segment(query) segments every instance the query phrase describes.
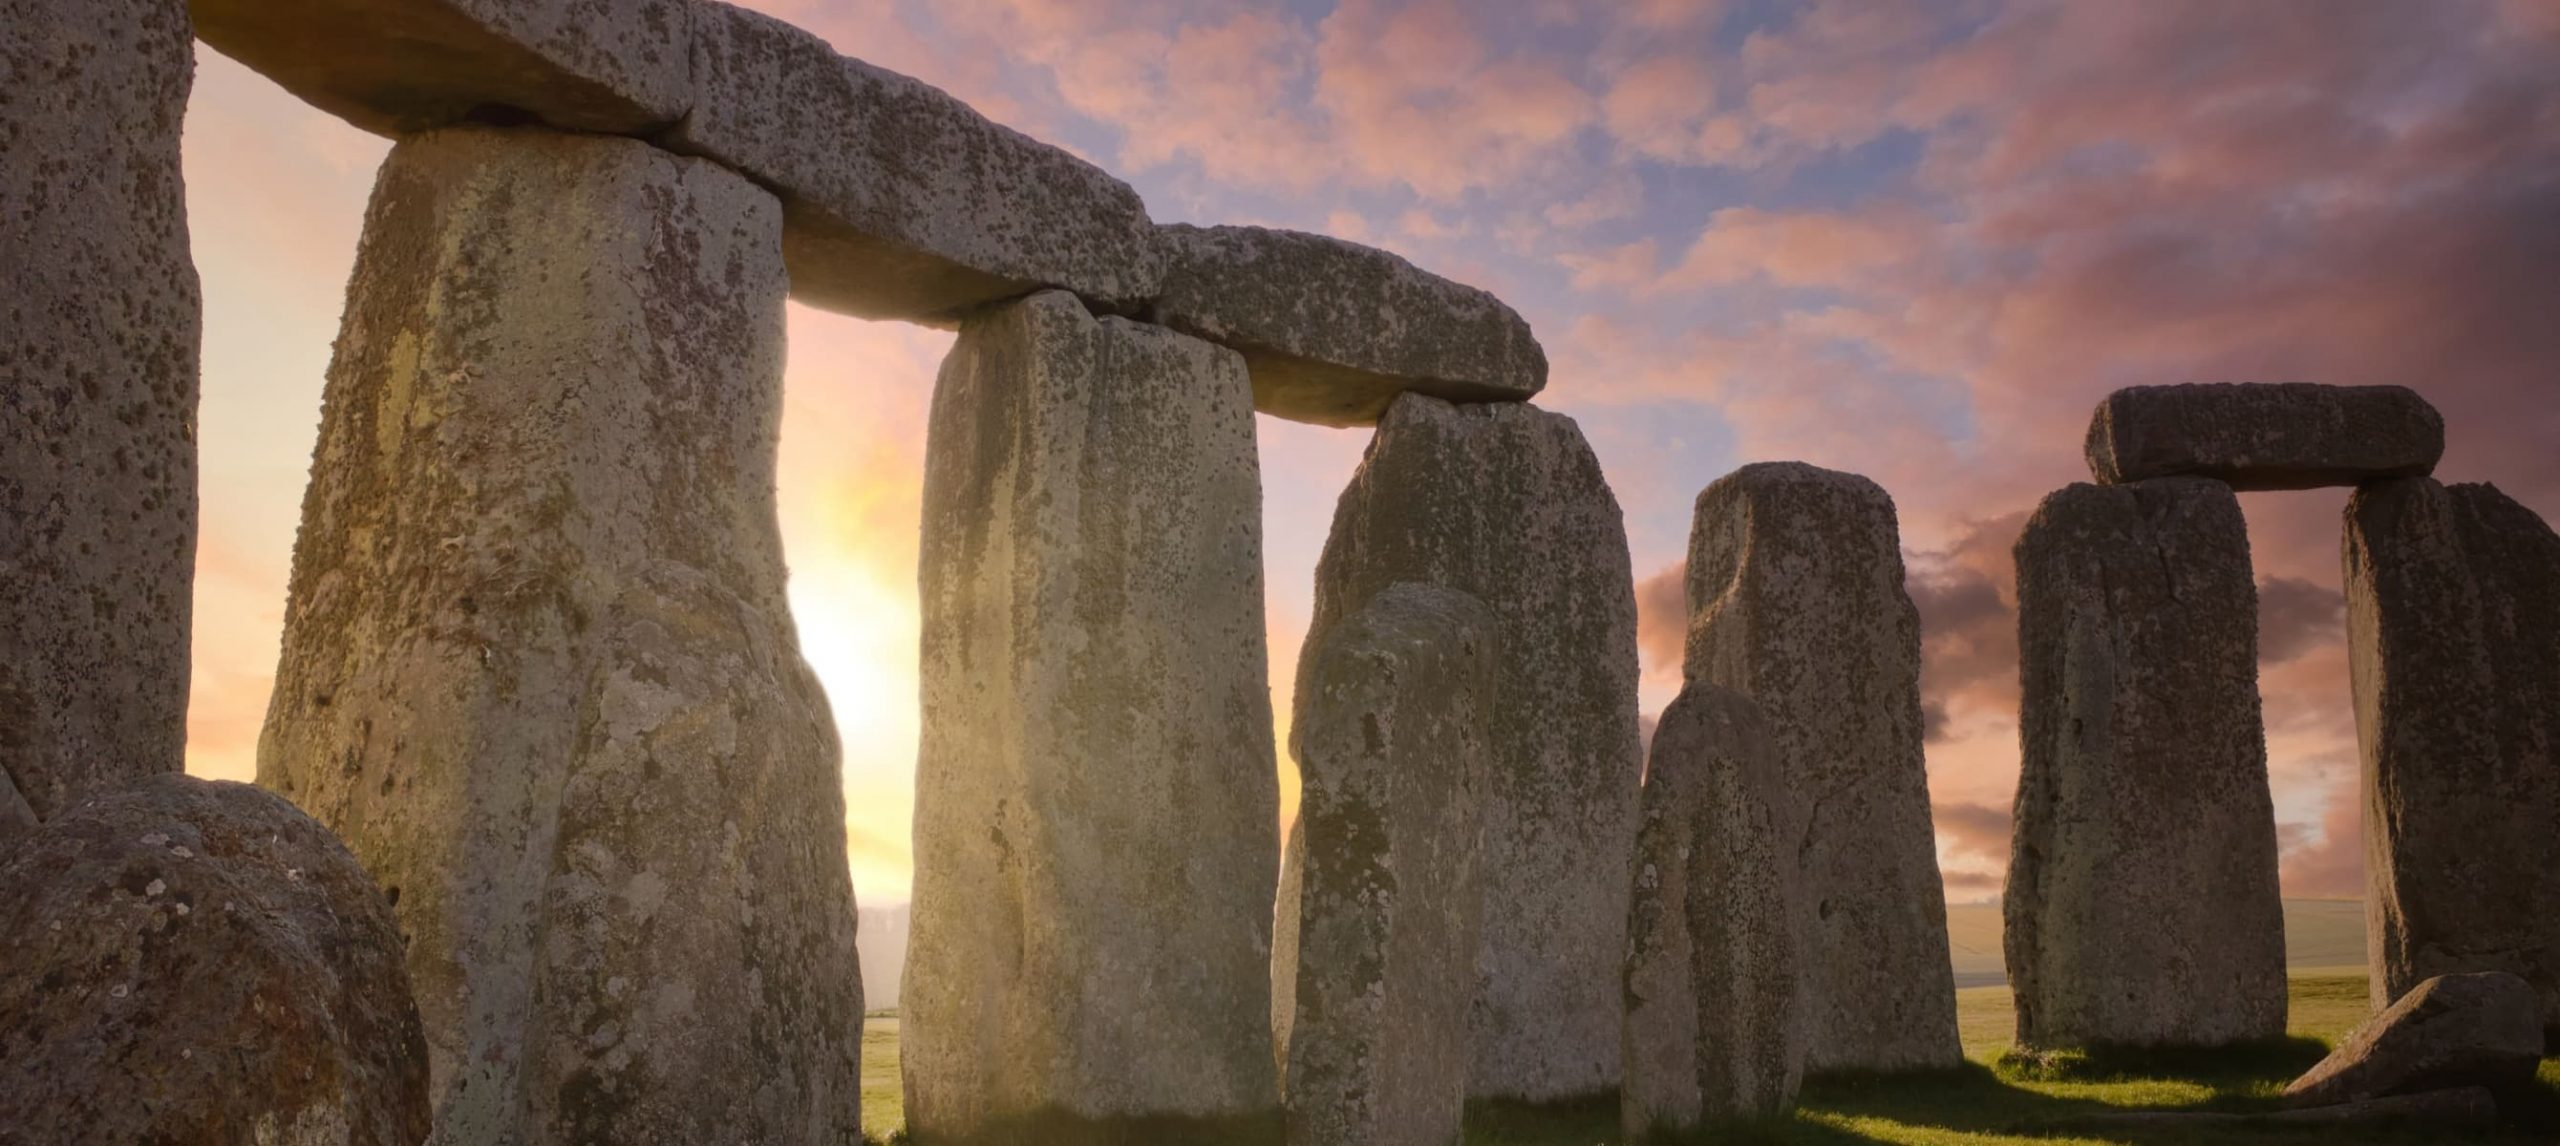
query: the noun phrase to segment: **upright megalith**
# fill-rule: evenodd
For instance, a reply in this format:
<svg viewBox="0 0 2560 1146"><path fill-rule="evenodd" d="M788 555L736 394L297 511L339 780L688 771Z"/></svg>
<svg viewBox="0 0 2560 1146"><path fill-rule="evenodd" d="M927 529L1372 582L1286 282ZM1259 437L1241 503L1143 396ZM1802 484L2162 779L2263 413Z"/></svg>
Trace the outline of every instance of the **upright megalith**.
<svg viewBox="0 0 2560 1146"><path fill-rule="evenodd" d="M0 1142L16 1146L80 1143L253 1143L280 1146L411 1146L429 1133L427 1056L392 908L366 871L336 837L284 799L254 786L170 774L151 777L69 807L9 852L0 866Z"/></svg>
<svg viewBox="0 0 2560 1146"><path fill-rule="evenodd" d="M1936 855L1923 755L1917 613L1906 593L1895 508L1887 493L1867 478L1796 463L1761 463L1744 467L1708 486L1697 499L1687 574L1690 618L1684 669L1687 679L1727 685L1755 699L1768 716L1796 811L1785 837L1802 862L1811 909L1801 958L1809 1028L1808 1069L1912 1069L1955 1065L1960 1059L1943 890Z"/></svg>
<svg viewBox="0 0 2560 1146"><path fill-rule="evenodd" d="M901 999L907 1126L918 1142L1261 1141L1278 1137L1278 1102L1269 1022L1272 901L1280 852L1260 549L1260 489L1249 381L1236 353L1156 327L1092 315L1072 294L1045 291L969 319L939 375L929 426L921 551L922 725L916 805L913 927Z"/></svg>
<svg viewBox="0 0 2560 1146"><path fill-rule="evenodd" d="M1306 690L1297 693L1291 740L1304 786L1283 869L1272 970L1275 1042L1282 1063L1290 1143L1301 1145L1446 1146L1460 1139L1469 1060L1467 1030L1482 898L1480 840L1498 645L1498 623L1482 602L1446 589L1403 583L1381 593L1307 652Z"/></svg>
<svg viewBox="0 0 2560 1146"><path fill-rule="evenodd" d="M2086 460L2099 483L2118 484L2171 476L2208 477L2242 490L2296 490L2431 473L2445 448L2441 415L2416 392L2397 386L2346 387L2306 383L2278 384L2195 384L2129 387L2112 392L2095 410L2086 436Z"/></svg>
<svg viewBox="0 0 2560 1146"><path fill-rule="evenodd" d="M1692 1135L1703 1122L1782 1115L1793 1108L1802 1079L1807 1046L1798 939L1803 930L1803 884L1795 850L1782 836L1794 813L1772 733L1758 705L1737 690L1691 681L1663 712L1649 755L1633 862L1629 946L1626 964L1625 1082L1621 1101L1623 1130L1630 1143L1658 1134Z"/></svg>
<svg viewBox="0 0 2560 1146"><path fill-rule="evenodd" d="M2073 485L2046 497L2016 543L2022 696L2020 777L2004 911L2006 956L2021 1046L2211 1046L2284 1035L2288 995L2276 839L2257 679L2257 602L2245 521L2231 488L2210 479L2166 478L2115 486Z"/></svg>
<svg viewBox="0 0 2560 1146"><path fill-rule="evenodd" d="M380 172L353 276L296 553L280 668L260 752L260 777L340 833L395 898L433 1063L438 1141L448 1143L850 1141L858 1133L861 1002L835 735L821 689L801 659L787 603L774 498L785 293L777 202L736 174L632 141L527 130L456 129L403 140Z"/></svg>
<svg viewBox="0 0 2560 1146"><path fill-rule="evenodd" d="M82 795L182 768L197 511L195 438L201 305L190 249L180 163L180 129L192 82L193 44L184 0L0 0L0 230L0 840L66 809Z"/></svg>
<svg viewBox="0 0 2560 1146"><path fill-rule="evenodd" d="M1620 969L1625 951L1627 872L1640 774L1633 581L1621 512L1592 452L1571 419L1524 404L1457 405L1408 392L1390 406L1336 512L1317 574L1315 613L1306 648L1321 648L1333 629L1395 583L1422 582L1470 594L1488 605L1501 626L1482 861L1485 902L1470 1024L1470 1096L1548 1101L1608 1092L1620 1081ZM1309 690L1312 662L1301 662L1299 690Z"/></svg>
<svg viewBox="0 0 2560 1146"><path fill-rule="evenodd" d="M2350 665L2361 752L2365 809L2368 936L2375 1007L2388 1006L2425 979L2464 972L2505 971L2533 985L2546 1034L2560 1047L2560 638L2560 537L2533 512L2487 484L2444 485L2420 477L2362 486L2347 504L2344 554Z"/></svg>

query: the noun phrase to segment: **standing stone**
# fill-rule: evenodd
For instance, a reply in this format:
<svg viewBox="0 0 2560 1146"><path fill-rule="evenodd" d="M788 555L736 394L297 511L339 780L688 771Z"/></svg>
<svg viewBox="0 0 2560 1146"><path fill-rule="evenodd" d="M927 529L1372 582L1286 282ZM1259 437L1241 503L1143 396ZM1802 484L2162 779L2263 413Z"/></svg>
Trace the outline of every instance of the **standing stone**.
<svg viewBox="0 0 2560 1146"><path fill-rule="evenodd" d="M1304 783L1283 870L1272 973L1276 1043L1282 1057L1290 1142L1297 1145L1446 1146L1460 1139L1468 1067L1467 1024L1481 911L1480 842L1491 708L1497 670L1497 621L1481 602L1444 589L1407 583L1385 590L1309 652L1308 690L1297 693L1291 745Z"/></svg>
<svg viewBox="0 0 2560 1146"><path fill-rule="evenodd" d="M2288 995L2275 829L2257 678L2257 603L2245 519L2230 487L2208 479L2168 478L2114 486L2072 485L2046 498L2016 544L2022 689L2022 764L2004 912L2007 966L2016 1001L2018 1043L2027 1047L2217 1045L2283 1036Z"/></svg>
<svg viewBox="0 0 2560 1146"><path fill-rule="evenodd" d="M2350 657L2365 798L2367 909L2375 1007L2387 1007L2426 978L2463 972L2505 971L2525 979L2539 996L2545 1035L2560 1047L2560 636L2560 536L2531 511L2488 484L2442 485L2421 477L2360 487L2347 506L2344 554Z"/></svg>
<svg viewBox="0 0 2560 1146"><path fill-rule="evenodd" d="M1793 851L1782 844L1781 830L1792 814L1774 740L1759 706L1736 690L1694 681L1665 710L1651 746L1631 875L1633 885L1626 970L1625 1080L1621 1117L1627 1141L1646 1141L1648 1135L1693 1133L1702 1122L1783 1115L1794 1107L1804 1071L1806 1032L1798 969L1803 887Z"/></svg>
<svg viewBox="0 0 2560 1146"><path fill-rule="evenodd" d="M1277 1139L1280 1119L1269 1021L1272 896L1278 870L1278 802L1263 614L1260 489L1249 381L1237 354L1160 328L1090 314L1072 294L1045 291L970 319L940 373L930 420L921 548L922 722L916 810L913 930L902 994L906 1119L917 1142L1256 1142Z"/></svg>
<svg viewBox="0 0 2560 1146"><path fill-rule="evenodd" d="M1782 836L1802 859L1811 914L1802 952L1809 1030L1808 1071L1950 1067L1961 1061L1943 892L1930 816L1918 684L1920 648L1916 610L1906 595L1895 508L1886 492L1866 478L1791 462L1744 466L1709 486L1697 499L1687 576L1690 617L1684 675L1734 688L1757 700L1770 722L1797 817Z"/></svg>
<svg viewBox="0 0 2560 1146"><path fill-rule="evenodd" d="M2532 985L2503 971L2437 976L2421 983L2349 1035L2335 1051L2284 1089L2286 1106L2317 1107L2408 1094L2479 1086L2512 1097L2531 1090L2545 1047L2539 1004Z"/></svg>
<svg viewBox="0 0 2560 1146"><path fill-rule="evenodd" d="M2441 414L2415 392L2400 386L2345 387L2304 383L2281 384L2199 384L2129 387L2112 392L2095 410L2086 436L2086 458L2096 481L2119 485L2158 477L2187 476L2214 478L2240 490L2297 490L2432 473L2445 448Z"/></svg>
<svg viewBox="0 0 2560 1146"><path fill-rule="evenodd" d="M250 786L169 774L151 777L63 811L21 844L0 867L0 1143L271 1143L277 1146L407 1146L429 1133L426 1053L392 909L356 858L324 828L278 795Z"/></svg>
<svg viewBox="0 0 2560 1146"><path fill-rule="evenodd" d="M1523 404L1458 405L1408 392L1391 405L1339 505L1317 574L1315 612L1306 647L1321 648L1332 629L1396 582L1423 582L1470 594L1487 604L1501 624L1482 859L1485 906L1470 1027L1470 1097L1551 1101L1606 1093L1620 1084L1621 1001L1618 983L1626 949L1627 871L1641 771L1633 582L1621 511L1573 420ZM1311 662L1301 662L1299 690L1309 690Z"/></svg>
<svg viewBox="0 0 2560 1146"><path fill-rule="evenodd" d="M179 0L0 0L0 842L72 806L81 795L182 768L197 514L196 422L201 309L185 214L179 136L192 79L193 49L187 5Z"/></svg>
<svg viewBox="0 0 2560 1146"><path fill-rule="evenodd" d="M800 655L787 605L774 494L783 340L780 210L771 196L730 172L631 140L464 128L413 137L396 146L378 178L329 382L292 579L281 664L261 748L259 774L347 838L397 903L432 1056L439 1143L857 1141L861 1003L836 742L825 700Z"/></svg>

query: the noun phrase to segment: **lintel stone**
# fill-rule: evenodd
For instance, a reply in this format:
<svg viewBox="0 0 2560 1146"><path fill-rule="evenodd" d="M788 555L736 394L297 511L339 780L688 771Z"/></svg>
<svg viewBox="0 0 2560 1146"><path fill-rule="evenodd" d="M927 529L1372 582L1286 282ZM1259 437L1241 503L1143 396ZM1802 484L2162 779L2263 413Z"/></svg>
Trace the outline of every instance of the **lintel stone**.
<svg viewBox="0 0 2560 1146"><path fill-rule="evenodd" d="M2416 392L2400 386L2336 386L2289 382L2285 384L2202 384L2128 387L2110 394L2094 412L2086 441L2086 458L2098 482L2113 485L2159 477L2187 476L2215 478L2241 491L2306 489L2429 474L2444 453L2442 416Z"/></svg>

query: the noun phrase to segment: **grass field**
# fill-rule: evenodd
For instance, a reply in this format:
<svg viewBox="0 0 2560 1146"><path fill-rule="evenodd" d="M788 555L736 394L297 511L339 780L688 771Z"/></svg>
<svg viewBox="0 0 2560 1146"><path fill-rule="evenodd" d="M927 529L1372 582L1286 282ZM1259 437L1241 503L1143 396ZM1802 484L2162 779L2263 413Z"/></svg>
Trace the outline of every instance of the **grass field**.
<svg viewBox="0 0 2560 1146"><path fill-rule="evenodd" d="M1731 1126L1708 1141L1825 1146L1883 1143L1940 1146L2129 1144L2133 1146L2282 1142L2338 1146L2456 1141L2494 1146L2544 1146L2560 1140L2560 1060L2544 1061L2542 1107L2498 1135L2430 1135L2416 1131L2343 1133L2333 1129L2245 1132L2149 1128L2074 1134L2072 1119L2123 1109L2266 1110L2282 1086L2325 1054L2328 1046L2368 1015L2365 979L2359 974L2294 978L2289 1041L2275 1045L2129 1061L2081 1063L2062 1070L2028 1072L2000 1061L2013 1033L2008 989L1978 986L1959 991L1959 1021L1968 1063L1957 1070L1924 1075L1818 1079L1807 1086L1797 1117L1783 1122ZM1620 1146L1614 1104L1575 1110L1485 1109L1470 1113L1469 1146ZM882 1140L893 1140L903 1126L898 1079L898 1020L884 1013L866 1021L864 1080L866 1130Z"/></svg>

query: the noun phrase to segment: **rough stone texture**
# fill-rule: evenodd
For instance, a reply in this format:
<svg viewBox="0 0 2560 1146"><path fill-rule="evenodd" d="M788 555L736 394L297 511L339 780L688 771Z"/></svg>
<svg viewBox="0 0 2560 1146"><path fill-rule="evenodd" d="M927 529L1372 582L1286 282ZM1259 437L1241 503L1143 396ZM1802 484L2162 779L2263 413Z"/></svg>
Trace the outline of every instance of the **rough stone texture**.
<svg viewBox="0 0 2560 1146"><path fill-rule="evenodd" d="M160 774L65 810L20 843L0 869L0 1143L258 1143L279 1146L410 1146L428 1134L427 1058L392 909L361 865L331 834L282 798L247 785Z"/></svg>
<svg viewBox="0 0 2560 1146"><path fill-rule="evenodd" d="M691 114L664 138L668 147L720 160L780 192L787 214L786 248L796 299L857 316L955 325L968 309L1051 286L1071 290L1102 310L1131 311L1158 289L1162 264L1143 203L1130 187L1090 164L993 122L931 85L838 55L823 39L786 23L713 0L699 0L693 56L699 96Z"/></svg>
<svg viewBox="0 0 2560 1146"><path fill-rule="evenodd" d="M772 197L728 171L623 139L460 128L409 138L394 149L378 179L349 294L295 559L280 669L260 751L260 776L337 830L391 891L405 931L434 1071L438 1140L451 1143L784 1141L841 1144L858 1140L861 1001L836 741L821 688L801 660L787 606L773 491L783 344L781 214Z"/></svg>
<svg viewBox="0 0 2560 1146"><path fill-rule="evenodd" d="M568 129L630 134L670 124L684 114L693 101L688 51L693 0L191 0L198 35L217 50L270 78L299 97L366 130L394 136L472 121L515 122L529 119Z"/></svg>
<svg viewBox="0 0 2560 1146"><path fill-rule="evenodd" d="M1621 1000L1630 854L1641 771L1633 583L1621 511L1573 420L1523 404L1456 405L1410 392L1391 405L1340 503L1317 573L1315 612L1306 647L1319 648L1334 626L1398 581L1433 584L1473 595L1490 607L1502 625L1482 871L1486 902L1470 1026L1470 1097L1547 1101L1606 1093L1620 1083Z"/></svg>
<svg viewBox="0 0 2560 1146"><path fill-rule="evenodd" d="M1482 803L1490 750L1487 728L1498 672L1498 622L1482 602L1445 589L1407 583L1383 591L1309 652L1308 691L1297 693L1291 743L1304 785L1283 868L1272 969L1275 1043L1281 1055L1290 1142L1302 1145L1447 1146L1460 1138L1468 1065L1467 1027L1483 895L1480 879Z"/></svg>
<svg viewBox="0 0 2560 1146"><path fill-rule="evenodd" d="M1917 615L1905 591L1895 507L1886 492L1865 478L1793 462L1747 465L1710 485L1697 499L1687 573L1690 618L1684 675L1736 688L1758 701L1770 720L1798 819L1782 835L1802 862L1811 909L1803 956L1811 1070L1944 1068L1961 1062L1945 916L1923 759Z"/></svg>
<svg viewBox="0 0 2560 1146"><path fill-rule="evenodd" d="M902 994L906 1119L918 1142L1271 1141L1280 1129L1268 979L1279 816L1263 611L1260 487L1249 384L1237 354L1160 328L1091 315L1071 294L1048 291L970 319L940 373L929 425L921 557L922 667L913 930Z"/></svg>
<svg viewBox="0 0 2560 1146"><path fill-rule="evenodd" d="M2532 1085L2544 1047L2536 992L2525 980L2499 971L2441 976L2427 980L2352 1033L2335 1051L2287 1087L2283 1098L2290 1107L2324 1106L2413 1093L2474 1087L2506 1093Z"/></svg>
<svg viewBox="0 0 2560 1146"><path fill-rule="evenodd" d="M1627 964L1623 1128L1628 1141L1645 1141L1648 1134L1693 1134L1701 1122L1782 1115L1793 1109L1803 1074L1807 1035L1798 976L1803 887L1794 852L1781 846L1781 828L1791 817L1774 739L1759 706L1737 690L1693 681L1665 709L1652 744L1635 847Z"/></svg>
<svg viewBox="0 0 2560 1146"><path fill-rule="evenodd" d="M2345 387L2292 382L2288 384L2201 384L2129 387L2110 394L2094 412L2086 443L2087 462L2099 483L2117 484L2168 476L2197 476L2218 479L2240 490L2297 490L2430 473L2444 452L2443 420L2436 410L2415 392L2399 386Z"/></svg>
<svg viewBox="0 0 2560 1146"><path fill-rule="evenodd" d="M1547 384L1548 361L1523 318L1490 293L1429 274L1393 254L1330 237L1264 228L1169 226L1158 229L1166 258L1163 288L1151 311L1154 320L1244 352L1251 371L1258 410L1280 417L1332 426L1375 424L1398 394L1409 390L1454 402L1525 401Z"/></svg>
<svg viewBox="0 0 2560 1146"><path fill-rule="evenodd" d="M2245 519L2230 487L2208 479L2168 478L2116 486L2072 485L2046 498L2017 541L2022 762L2004 907L2007 965L2017 1004L2017 1041L2024 1047L2215 1045L2284 1036L2288 1001L2276 838L2257 676L2257 602Z"/></svg>
<svg viewBox="0 0 2560 1146"><path fill-rule="evenodd" d="M182 767L197 510L195 437L201 309L185 214L178 142L194 64L186 5L178 0L0 0L0 322L0 841L69 807L85 790L103 790Z"/></svg>
<svg viewBox="0 0 2560 1146"><path fill-rule="evenodd" d="M2365 811L2368 933L2376 1008L2388 1005L2425 979L2463 971L2506 971L2524 978L2540 996L2545 1034L2560 1048L2560 638L2560 536L2528 509L2486 484L2443 486L2430 479L2407 479L2364 486L2348 501L2344 550L2350 665L2361 752Z"/></svg>

